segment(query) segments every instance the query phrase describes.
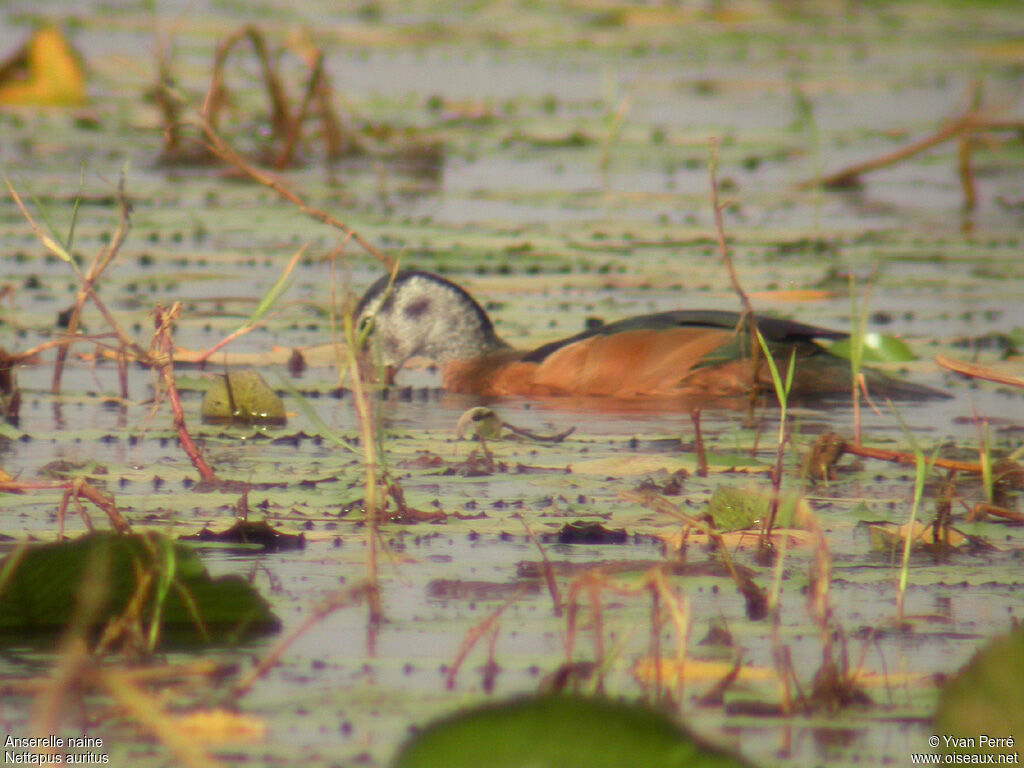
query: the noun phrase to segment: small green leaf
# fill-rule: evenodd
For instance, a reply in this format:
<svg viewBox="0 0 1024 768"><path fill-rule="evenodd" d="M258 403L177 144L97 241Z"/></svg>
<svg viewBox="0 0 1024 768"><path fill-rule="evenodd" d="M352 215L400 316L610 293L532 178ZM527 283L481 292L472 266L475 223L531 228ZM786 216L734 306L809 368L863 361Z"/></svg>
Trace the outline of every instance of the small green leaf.
<svg viewBox="0 0 1024 768"><path fill-rule="evenodd" d="M748 529L767 520L771 507L771 495L760 491L752 487L740 487L732 485L719 485L714 491L709 501L709 513L716 528L722 532ZM795 510L800 501L799 495L794 493L780 494L780 501L775 521L777 527L786 528L792 525Z"/></svg>
<svg viewBox="0 0 1024 768"><path fill-rule="evenodd" d="M900 338L874 333L866 333L863 337L862 360L866 362L878 363L911 361L916 358L909 347ZM835 356L849 360L852 353L851 338L837 341L828 347L828 351Z"/></svg>
<svg viewBox="0 0 1024 768"><path fill-rule="evenodd" d="M720 531L729 531L746 529L767 518L770 510L769 498L752 490L732 486L720 485L714 491L709 501L709 513L716 528Z"/></svg>

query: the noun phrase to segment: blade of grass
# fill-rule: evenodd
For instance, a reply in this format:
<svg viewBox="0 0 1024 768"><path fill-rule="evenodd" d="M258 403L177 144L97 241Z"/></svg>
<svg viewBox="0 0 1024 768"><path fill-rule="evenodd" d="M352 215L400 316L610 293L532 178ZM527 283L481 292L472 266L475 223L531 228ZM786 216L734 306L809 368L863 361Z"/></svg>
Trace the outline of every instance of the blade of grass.
<svg viewBox="0 0 1024 768"><path fill-rule="evenodd" d="M70 266L80 280L84 279L80 269L72 256L60 241L46 234L39 226L28 211L24 203L5 173L2 173L3 179L10 195L37 237L47 250Z"/></svg>
<svg viewBox="0 0 1024 768"><path fill-rule="evenodd" d="M305 416L309 419L318 430L320 435L326 438L335 444L355 454L359 455L361 451L347 442L334 431L319 415L304 396L283 376L278 371L277 376L278 384L289 393Z"/></svg>
<svg viewBox="0 0 1024 768"><path fill-rule="evenodd" d="M992 465L991 446L991 435L988 420L981 417L978 413L972 399L968 397L972 418L978 431L979 439L979 463L981 470L982 482L987 501L992 504L993 500L994 481Z"/></svg>
<svg viewBox="0 0 1024 768"><path fill-rule="evenodd" d="M289 278L298 261L308 247L304 244L292 257L282 273L261 299L256 308L249 318L236 329L219 342L199 356L195 362L202 363L217 351L235 339L254 329L291 285Z"/></svg>
<svg viewBox="0 0 1024 768"><path fill-rule="evenodd" d="M887 401L890 409L897 419L903 432L911 446L915 459L915 480L912 505L905 536L903 556L898 584L897 603L897 620L902 622L906 590L908 581L909 562L914 536L914 528L922 496L925 478L933 466L939 450L939 445L935 448L930 459L926 461L922 449L914 438L904 420L891 401Z"/></svg>
<svg viewBox="0 0 1024 768"><path fill-rule="evenodd" d="M785 443L788 400L795 372L795 348L791 353L785 381L781 379L774 357L760 331L755 329L756 337L766 361L780 408L776 461L772 473L772 484L773 490L771 508L767 524L762 526L761 548L766 550L771 532L774 526L778 511Z"/></svg>
<svg viewBox="0 0 1024 768"><path fill-rule="evenodd" d="M73 248L74 237L78 214L83 195L84 181L85 161L83 161L80 166L79 186L73 207L68 232L66 247L69 253Z"/></svg>

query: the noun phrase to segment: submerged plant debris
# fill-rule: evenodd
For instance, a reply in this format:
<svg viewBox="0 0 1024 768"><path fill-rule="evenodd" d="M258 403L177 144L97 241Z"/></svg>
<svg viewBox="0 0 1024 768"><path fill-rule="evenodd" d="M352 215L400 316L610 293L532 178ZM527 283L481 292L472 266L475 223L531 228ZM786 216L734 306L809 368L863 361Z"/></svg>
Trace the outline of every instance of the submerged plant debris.
<svg viewBox="0 0 1024 768"><path fill-rule="evenodd" d="M648 702L729 757L768 766L903 764L945 726L930 723L947 680L992 638L1020 621L1021 500L1024 169L1017 105L1024 22L1013 4L905 1L847 9L839 20L827 3L603 6L587 4L265 4L256 20L200 0L184 15L171 8L110 11L49 3L88 72L88 107L0 107L0 161L8 183L0 210L0 544L5 555L105 528L168 540L241 526L243 545L198 544L205 569L262 593L283 631L208 650L174 650L132 661L60 626L58 649L12 639L0 663L0 712L12 736L38 732L99 736L112 765L390 765L410 732L460 709L557 689ZM826 403L790 399L781 428L777 401L661 402L555 398L486 399L445 393L431 360L410 360L390 390L354 375L344 309L392 263L443 273L474 293L509 343L527 349L641 312L742 308L720 254L708 177L713 139L725 246L755 312L876 337L875 356L858 358L889 375L950 393L951 399L887 403L868 392ZM247 417L203 422L205 389L243 367L257 371L281 400L273 426ZM0 15L10 52L33 32L12 13ZM188 142L222 140L218 163L197 164ZM805 181L870 164L843 190ZM276 173L227 161L224 146L278 165ZM200 109L210 96L219 104L214 134L204 132ZM304 546L250 547L252 526L277 539ZM359 151L337 151L330 115ZM993 677L979 660L958 681ZM181 686L202 677L201 694Z"/></svg>

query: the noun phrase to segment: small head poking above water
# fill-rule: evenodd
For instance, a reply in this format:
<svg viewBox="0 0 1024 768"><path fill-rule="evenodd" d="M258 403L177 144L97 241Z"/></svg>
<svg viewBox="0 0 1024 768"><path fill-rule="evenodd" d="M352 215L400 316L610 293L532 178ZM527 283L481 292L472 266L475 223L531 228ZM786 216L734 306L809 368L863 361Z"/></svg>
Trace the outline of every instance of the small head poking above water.
<svg viewBox="0 0 1024 768"><path fill-rule="evenodd" d="M491 320L481 306L461 287L435 274L414 270L400 270L392 281L390 275L383 276L368 289L358 304L355 315L356 327L361 331L369 324L371 344L383 363L398 368L413 356L428 357L442 366L454 360L474 359L508 346L496 336Z"/></svg>

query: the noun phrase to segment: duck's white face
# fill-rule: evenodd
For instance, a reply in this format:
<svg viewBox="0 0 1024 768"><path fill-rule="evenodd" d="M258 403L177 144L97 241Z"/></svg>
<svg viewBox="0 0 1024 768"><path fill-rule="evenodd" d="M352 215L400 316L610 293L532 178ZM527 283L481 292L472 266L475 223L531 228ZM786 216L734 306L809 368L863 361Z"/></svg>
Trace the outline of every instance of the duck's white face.
<svg viewBox="0 0 1024 768"><path fill-rule="evenodd" d="M367 329L372 347L382 363L398 368L413 356L427 357L442 365L453 360L478 357L504 345L495 335L490 321L483 309L460 287L434 274L409 270L397 272L393 283L388 275L377 281L365 294L357 307L355 321L360 332Z"/></svg>

